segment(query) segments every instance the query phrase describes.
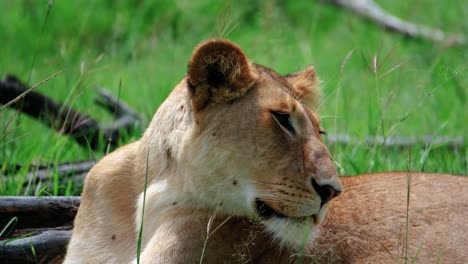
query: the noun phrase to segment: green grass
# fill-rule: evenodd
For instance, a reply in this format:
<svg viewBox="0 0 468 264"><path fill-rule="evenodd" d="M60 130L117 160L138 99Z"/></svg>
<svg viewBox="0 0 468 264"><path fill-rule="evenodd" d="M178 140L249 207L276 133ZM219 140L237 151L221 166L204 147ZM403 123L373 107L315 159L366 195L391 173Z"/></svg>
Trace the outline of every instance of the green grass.
<svg viewBox="0 0 468 264"><path fill-rule="evenodd" d="M142 114L145 127L157 108L178 81L185 75L187 63L194 46L210 37L226 37L240 44L246 53L254 62L268 66L283 74L299 70L314 63L323 82L325 101L321 108L323 126L329 134L342 133L362 138L366 136L463 136L466 142L468 69L468 47L446 47L390 33L347 12L315 1L298 0L294 1L133 1L53 1L48 14L48 1L0 1L0 8L5 11L0 18L0 74L12 73L33 85L64 69L64 73L37 88L42 93L105 122L111 122L112 116L93 104L95 86L107 88ZM13 164L50 163L100 158L104 153L89 150L47 128L39 122L9 109L0 112L0 130L11 131L8 135L0 134L0 148L1 174L7 173L6 168ZM420 146L409 149L390 149L363 145L340 145L329 147L343 175L375 171L407 170L409 156L414 170L468 174L467 148L454 151L441 146ZM432 0L396 1L379 1L388 11L418 23L430 24L450 32L468 32L468 22L463 18L468 11L468 7L463 0L442 1ZM0 195L78 195L81 188L68 184L60 185L57 178L51 180L53 188L22 190L26 168L4 181L0 181ZM376 74L367 67L375 55L383 64ZM144 127L124 139L122 143L138 139ZM400 64L402 65L381 78L385 72ZM353 51L342 69L345 56Z"/></svg>

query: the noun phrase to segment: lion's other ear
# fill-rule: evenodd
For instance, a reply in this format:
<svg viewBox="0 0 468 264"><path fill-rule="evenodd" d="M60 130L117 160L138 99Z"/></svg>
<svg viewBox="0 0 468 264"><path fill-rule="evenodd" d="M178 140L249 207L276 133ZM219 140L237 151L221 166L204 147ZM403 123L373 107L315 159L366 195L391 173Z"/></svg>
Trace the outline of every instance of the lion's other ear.
<svg viewBox="0 0 468 264"><path fill-rule="evenodd" d="M318 77L317 79L315 68L314 66L310 66L305 69L301 71L294 73L286 75L285 77L291 84L302 101L303 100L310 108L316 109L321 101L321 92Z"/></svg>
<svg viewBox="0 0 468 264"><path fill-rule="evenodd" d="M227 40L219 39L212 39L202 43L196 47L189 62L188 73L188 77L189 89L191 89L192 100L195 108L201 109L210 101L214 101L220 103L227 102L242 96L245 92L251 88L257 77L257 75L254 68L239 46Z"/></svg>

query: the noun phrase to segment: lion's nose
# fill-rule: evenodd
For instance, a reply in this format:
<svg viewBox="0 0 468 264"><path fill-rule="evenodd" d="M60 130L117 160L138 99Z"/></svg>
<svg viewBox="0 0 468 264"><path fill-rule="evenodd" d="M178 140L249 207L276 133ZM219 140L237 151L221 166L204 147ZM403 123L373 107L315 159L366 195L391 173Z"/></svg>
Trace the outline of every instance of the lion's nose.
<svg viewBox="0 0 468 264"><path fill-rule="evenodd" d="M321 198L321 207L326 203L339 195L342 191L341 185L340 185L336 188L329 184L325 184L321 185L313 178L312 179L312 185L314 189L318 194Z"/></svg>

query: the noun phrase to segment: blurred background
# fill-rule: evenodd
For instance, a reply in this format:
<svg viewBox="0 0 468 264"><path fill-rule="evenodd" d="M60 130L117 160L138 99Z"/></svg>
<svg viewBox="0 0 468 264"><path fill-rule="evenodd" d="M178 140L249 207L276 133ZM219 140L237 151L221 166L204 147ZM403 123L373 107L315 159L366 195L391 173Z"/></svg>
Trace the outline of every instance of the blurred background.
<svg viewBox="0 0 468 264"><path fill-rule="evenodd" d="M468 76L467 72L468 46L411 38L388 30L347 10L324 1L298 0L285 1L275 0L262 1L258 0L218 1L209 0L147 1L120 0L68 1L19 0L0 2L0 75L12 74L31 86L39 83L61 70L66 71L37 87L35 91L39 92L103 122L111 122L114 117L92 102L97 95L95 87L103 87L140 113L143 120L133 132L121 138L120 145L138 139L158 107L178 81L184 77L192 50L200 42L212 37L227 38L239 44L251 60L285 74L300 70L311 64L315 65L322 83L324 102L320 107L322 123L330 138L327 142L341 175L380 171L423 171L468 174L467 150L463 144L454 146L448 143L437 143L438 138L460 139L466 143L468 118L467 99ZM1 109L0 114L0 174L0 195L79 195L82 186L70 179L63 180L56 168L60 163L84 160L98 160L108 149L94 150L81 146L38 121L11 109ZM378 4L386 11L402 19L440 29L448 33L468 33L468 4L462 0L378 0ZM424 138L426 143L403 146L386 146L366 143L366 138ZM27 181L32 165L47 164L53 171L49 180L37 186ZM351 143L336 143L331 137L342 136L353 139Z"/></svg>

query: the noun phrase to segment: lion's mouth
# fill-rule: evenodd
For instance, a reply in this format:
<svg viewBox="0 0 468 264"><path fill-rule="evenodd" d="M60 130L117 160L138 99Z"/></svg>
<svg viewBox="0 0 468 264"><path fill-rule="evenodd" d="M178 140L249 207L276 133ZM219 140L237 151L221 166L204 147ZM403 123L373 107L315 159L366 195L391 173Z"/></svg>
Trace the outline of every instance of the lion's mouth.
<svg viewBox="0 0 468 264"><path fill-rule="evenodd" d="M274 217L279 218L285 218L294 220L301 221L301 222L309 218L314 222L312 223L318 224L318 219L317 215L304 216L300 217L293 217L285 215L277 211L261 200L260 199L256 199L255 206L256 204L256 210L259 216L264 219L266 220Z"/></svg>
<svg viewBox="0 0 468 264"><path fill-rule="evenodd" d="M258 199L256 199L256 210L260 217L267 219L274 217L282 218L286 218L287 216L275 210L264 202Z"/></svg>

